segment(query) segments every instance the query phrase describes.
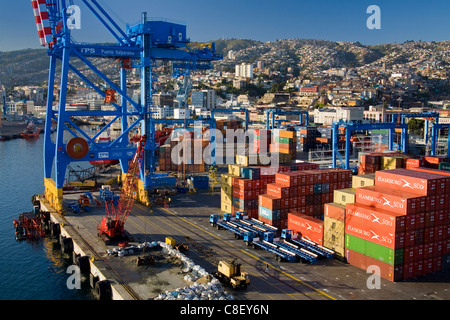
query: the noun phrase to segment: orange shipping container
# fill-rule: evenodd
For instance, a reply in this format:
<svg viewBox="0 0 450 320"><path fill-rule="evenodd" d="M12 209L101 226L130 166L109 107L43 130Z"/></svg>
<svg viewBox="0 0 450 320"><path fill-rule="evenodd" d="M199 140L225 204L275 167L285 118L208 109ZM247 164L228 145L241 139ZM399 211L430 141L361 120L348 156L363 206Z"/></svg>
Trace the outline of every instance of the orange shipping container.
<svg viewBox="0 0 450 320"><path fill-rule="evenodd" d="M325 217L331 218L340 221L345 221L346 206L336 203L325 203L324 214Z"/></svg>
<svg viewBox="0 0 450 320"><path fill-rule="evenodd" d="M276 197L268 194L261 194L263 195L259 195L259 206L261 206L271 210L279 210L281 207L281 198Z"/></svg>
<svg viewBox="0 0 450 320"><path fill-rule="evenodd" d="M294 232L297 233L303 237L316 243L322 245L323 243L323 221L312 217L297 213L293 212L288 213L288 223L287 227Z"/></svg>
<svg viewBox="0 0 450 320"><path fill-rule="evenodd" d="M269 184L267 184L267 194L271 195L275 197L284 198L288 198L289 196L289 191L290 191L288 187L284 187L280 185L273 183Z"/></svg>
<svg viewBox="0 0 450 320"><path fill-rule="evenodd" d="M345 255L348 263L361 269L367 272L373 272L368 268L371 267L376 266L380 273L380 276L383 278L393 282L403 280L403 264L398 265L394 266L373 258L362 254L352 250L347 249L345 250L346 254Z"/></svg>
<svg viewBox="0 0 450 320"><path fill-rule="evenodd" d="M413 214L422 211L423 207L419 204L425 200L425 197L412 193L390 189L386 189L385 187L375 186L356 188L356 203L374 207L376 208L388 210L392 212L403 214Z"/></svg>
<svg viewBox="0 0 450 320"><path fill-rule="evenodd" d="M446 192L446 177L417 171L402 169L394 169L390 170L376 171L375 186L385 187L391 189L396 189L413 193L424 196L431 195L435 195L437 189L440 192Z"/></svg>

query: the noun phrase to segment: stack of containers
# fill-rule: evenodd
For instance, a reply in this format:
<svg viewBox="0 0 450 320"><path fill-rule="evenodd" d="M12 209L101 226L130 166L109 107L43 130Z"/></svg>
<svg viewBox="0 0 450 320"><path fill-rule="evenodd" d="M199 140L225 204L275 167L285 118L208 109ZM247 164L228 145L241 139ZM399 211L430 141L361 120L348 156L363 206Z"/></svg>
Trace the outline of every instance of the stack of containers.
<svg viewBox="0 0 450 320"><path fill-rule="evenodd" d="M325 204L324 209L324 227L323 242L323 246L332 250L335 252L335 257L343 260L345 255L345 216L346 206L338 203L333 202Z"/></svg>
<svg viewBox="0 0 450 320"><path fill-rule="evenodd" d="M445 163L449 161L449 158L448 158L444 156L423 156L422 158L423 162L423 166L426 167L435 169L439 169L439 164L441 163Z"/></svg>
<svg viewBox="0 0 450 320"><path fill-rule="evenodd" d="M364 269L371 265L376 265L380 268L381 276L391 281L398 281L427 274L441 270L443 261L447 259L450 252L449 204L450 177L422 172L403 169L377 171L375 178L375 186L356 188L356 204L347 204L346 209L345 231L346 235L346 258L349 263Z"/></svg>
<svg viewBox="0 0 450 320"><path fill-rule="evenodd" d="M271 131L269 130L260 129L256 129L254 130L253 151L255 153L260 153L260 151L267 152L269 152L270 148L271 140Z"/></svg>
<svg viewBox="0 0 450 320"><path fill-rule="evenodd" d="M351 171L342 169L306 169L308 166L299 167L300 171L293 171L275 174L275 182L267 185L267 193L259 196L258 219L279 228L289 228L288 223L288 216L290 212L308 216L323 220L323 215L324 203L330 203L335 189L347 187L351 185Z"/></svg>
<svg viewBox="0 0 450 320"><path fill-rule="evenodd" d="M276 131L272 132L272 143L270 146L270 152L278 153L281 154L288 155L291 161L296 159L297 149L297 137L295 131L281 130L276 129Z"/></svg>
<svg viewBox="0 0 450 320"><path fill-rule="evenodd" d="M297 143L298 141L297 147L298 151L308 152L311 149L315 147L316 142L316 138L321 136L316 126L301 126L301 127L297 127Z"/></svg>
<svg viewBox="0 0 450 320"><path fill-rule="evenodd" d="M423 167L435 169L439 169L439 165L449 160L446 156L431 156L411 157L401 153L393 152L385 153L373 152L371 153L365 153L360 155L359 172L360 175L374 173L379 170L388 170L400 168L411 170L417 167Z"/></svg>
<svg viewBox="0 0 450 320"><path fill-rule="evenodd" d="M233 178L234 176L230 174L222 174L221 177L221 210L225 212L231 212L232 210L232 200L233 194L232 190L233 186Z"/></svg>
<svg viewBox="0 0 450 320"><path fill-rule="evenodd" d="M192 138L185 142L190 144L184 148L180 148L181 152L173 152L173 148L175 148L179 143L183 143L183 136L171 140L170 144L163 145L159 149L159 167L160 171L176 171L183 172L183 163L185 159L184 151L190 149L190 153L188 154L186 159L185 168L186 172L205 172L205 165L204 160L202 156L195 158L196 148L201 148L202 155L208 146L210 142L206 139L194 139Z"/></svg>

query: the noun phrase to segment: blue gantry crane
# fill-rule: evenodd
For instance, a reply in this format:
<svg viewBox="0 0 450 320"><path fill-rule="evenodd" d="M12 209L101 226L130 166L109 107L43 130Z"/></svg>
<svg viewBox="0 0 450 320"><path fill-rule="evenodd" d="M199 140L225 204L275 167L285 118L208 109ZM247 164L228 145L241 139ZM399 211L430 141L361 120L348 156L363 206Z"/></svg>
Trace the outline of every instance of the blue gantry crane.
<svg viewBox="0 0 450 320"><path fill-rule="evenodd" d="M155 172L155 127L151 112L152 80L152 68L158 60L173 63L176 68L193 70L212 68L212 61L223 59L220 55L216 54L214 45L209 45L190 48L185 24L159 20L149 19L144 11L139 23L121 28L97 0L32 0L39 37L42 45L48 48L47 52L50 58L48 84L47 109L44 142L44 165L45 197L58 209L62 209L62 191L67 165L75 161L120 160L122 173L127 173L129 159L134 155L137 146L129 141L128 134L139 127L141 134L148 136L140 172L141 189L146 190L157 183ZM113 44L104 43L96 44L75 41L72 35L73 29L72 9L78 4L83 5L117 41ZM77 76L88 86L106 99L111 105L110 110L73 110L67 107L67 96L69 77L69 72ZM94 135L76 123L76 117L110 117L110 121ZM133 68L140 69L140 101L136 102L127 93L128 71ZM110 60L112 64L116 63L119 75L119 84L114 81L96 66L97 61ZM120 135L115 139L107 143L99 143L97 138L117 121L120 123ZM108 89L104 90L91 78L91 73L105 83ZM56 134L53 140L51 133L52 122L56 122ZM53 99L55 85L59 88L57 104ZM82 63L83 68L77 67L76 61ZM61 70L57 76L57 64ZM119 95L121 99L116 99L115 94Z"/></svg>

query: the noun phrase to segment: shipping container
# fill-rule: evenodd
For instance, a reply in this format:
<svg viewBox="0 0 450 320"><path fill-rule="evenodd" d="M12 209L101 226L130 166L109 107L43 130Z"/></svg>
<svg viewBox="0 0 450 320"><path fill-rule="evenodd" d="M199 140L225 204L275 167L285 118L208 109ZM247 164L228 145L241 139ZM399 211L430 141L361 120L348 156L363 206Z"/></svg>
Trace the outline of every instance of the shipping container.
<svg viewBox="0 0 450 320"><path fill-rule="evenodd" d="M375 183L375 174L373 173L374 174L358 175L352 176L352 188L357 188L362 187L373 186Z"/></svg>
<svg viewBox="0 0 450 320"><path fill-rule="evenodd" d="M342 189L334 190L333 202L343 205L345 205L349 203L354 203L356 199L356 189L352 188L345 188L347 189Z"/></svg>
<svg viewBox="0 0 450 320"><path fill-rule="evenodd" d="M324 208L324 216L330 218L336 219L336 220L344 222L345 220L346 206L341 204L332 202L333 203L325 203Z"/></svg>
<svg viewBox="0 0 450 320"><path fill-rule="evenodd" d="M404 248L394 249L390 248L381 245L358 237L350 234L346 234L345 237L346 241L345 243L346 249L352 250L357 252L371 257L375 259L386 263L392 265L398 265L403 264Z"/></svg>
<svg viewBox="0 0 450 320"><path fill-rule="evenodd" d="M279 210L273 210L260 206L258 208L258 215L261 219L262 218L272 221L276 220L280 220L281 216L280 215L281 211Z"/></svg>
<svg viewBox="0 0 450 320"><path fill-rule="evenodd" d="M376 271L379 276L392 282L400 281L403 280L403 265L392 265L381 261L371 257L349 249L346 249L345 252L346 261L350 264L363 270L367 273L371 273Z"/></svg>
<svg viewBox="0 0 450 320"><path fill-rule="evenodd" d="M260 195L259 196L259 205L272 210L277 210L281 209L281 197L276 197L269 194L262 194Z"/></svg>
<svg viewBox="0 0 450 320"><path fill-rule="evenodd" d="M310 216L304 215L294 212L289 212L288 215L288 228L298 234L305 238L314 242L321 245L323 244L323 221Z"/></svg>
<svg viewBox="0 0 450 320"><path fill-rule="evenodd" d="M375 185L392 189L396 189L413 193L423 196L431 195L435 195L438 189L438 193L443 192L447 192L447 177L440 175L404 169L395 169L391 170L377 171Z"/></svg>
<svg viewBox="0 0 450 320"><path fill-rule="evenodd" d="M267 184L267 194L277 197L282 198L287 198L289 197L289 193L290 191L288 187L284 187L280 185L273 183L269 184Z"/></svg>
<svg viewBox="0 0 450 320"><path fill-rule="evenodd" d="M355 204L346 204L346 214L345 223L351 225L355 228L359 228L363 230L372 232L371 237L392 237L392 235L406 231L407 216L406 215L388 211L383 209L380 209L355 203Z"/></svg>
<svg viewBox="0 0 450 320"><path fill-rule="evenodd" d="M414 214L420 212L422 212L425 208L420 204L426 200L424 196L419 196L413 193L395 189L387 189L386 187L376 186L372 186L368 187L356 188L356 203L374 207L376 208L390 210L390 211L402 214Z"/></svg>

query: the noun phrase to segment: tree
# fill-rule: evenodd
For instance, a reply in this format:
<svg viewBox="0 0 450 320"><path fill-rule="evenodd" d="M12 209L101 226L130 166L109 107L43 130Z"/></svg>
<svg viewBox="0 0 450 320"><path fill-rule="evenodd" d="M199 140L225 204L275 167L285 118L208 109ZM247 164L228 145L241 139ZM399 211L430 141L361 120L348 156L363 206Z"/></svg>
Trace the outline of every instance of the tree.
<svg viewBox="0 0 450 320"><path fill-rule="evenodd" d="M413 118L408 121L408 130L412 133L416 134L417 135L421 135L423 132L424 124L424 120L421 120Z"/></svg>

